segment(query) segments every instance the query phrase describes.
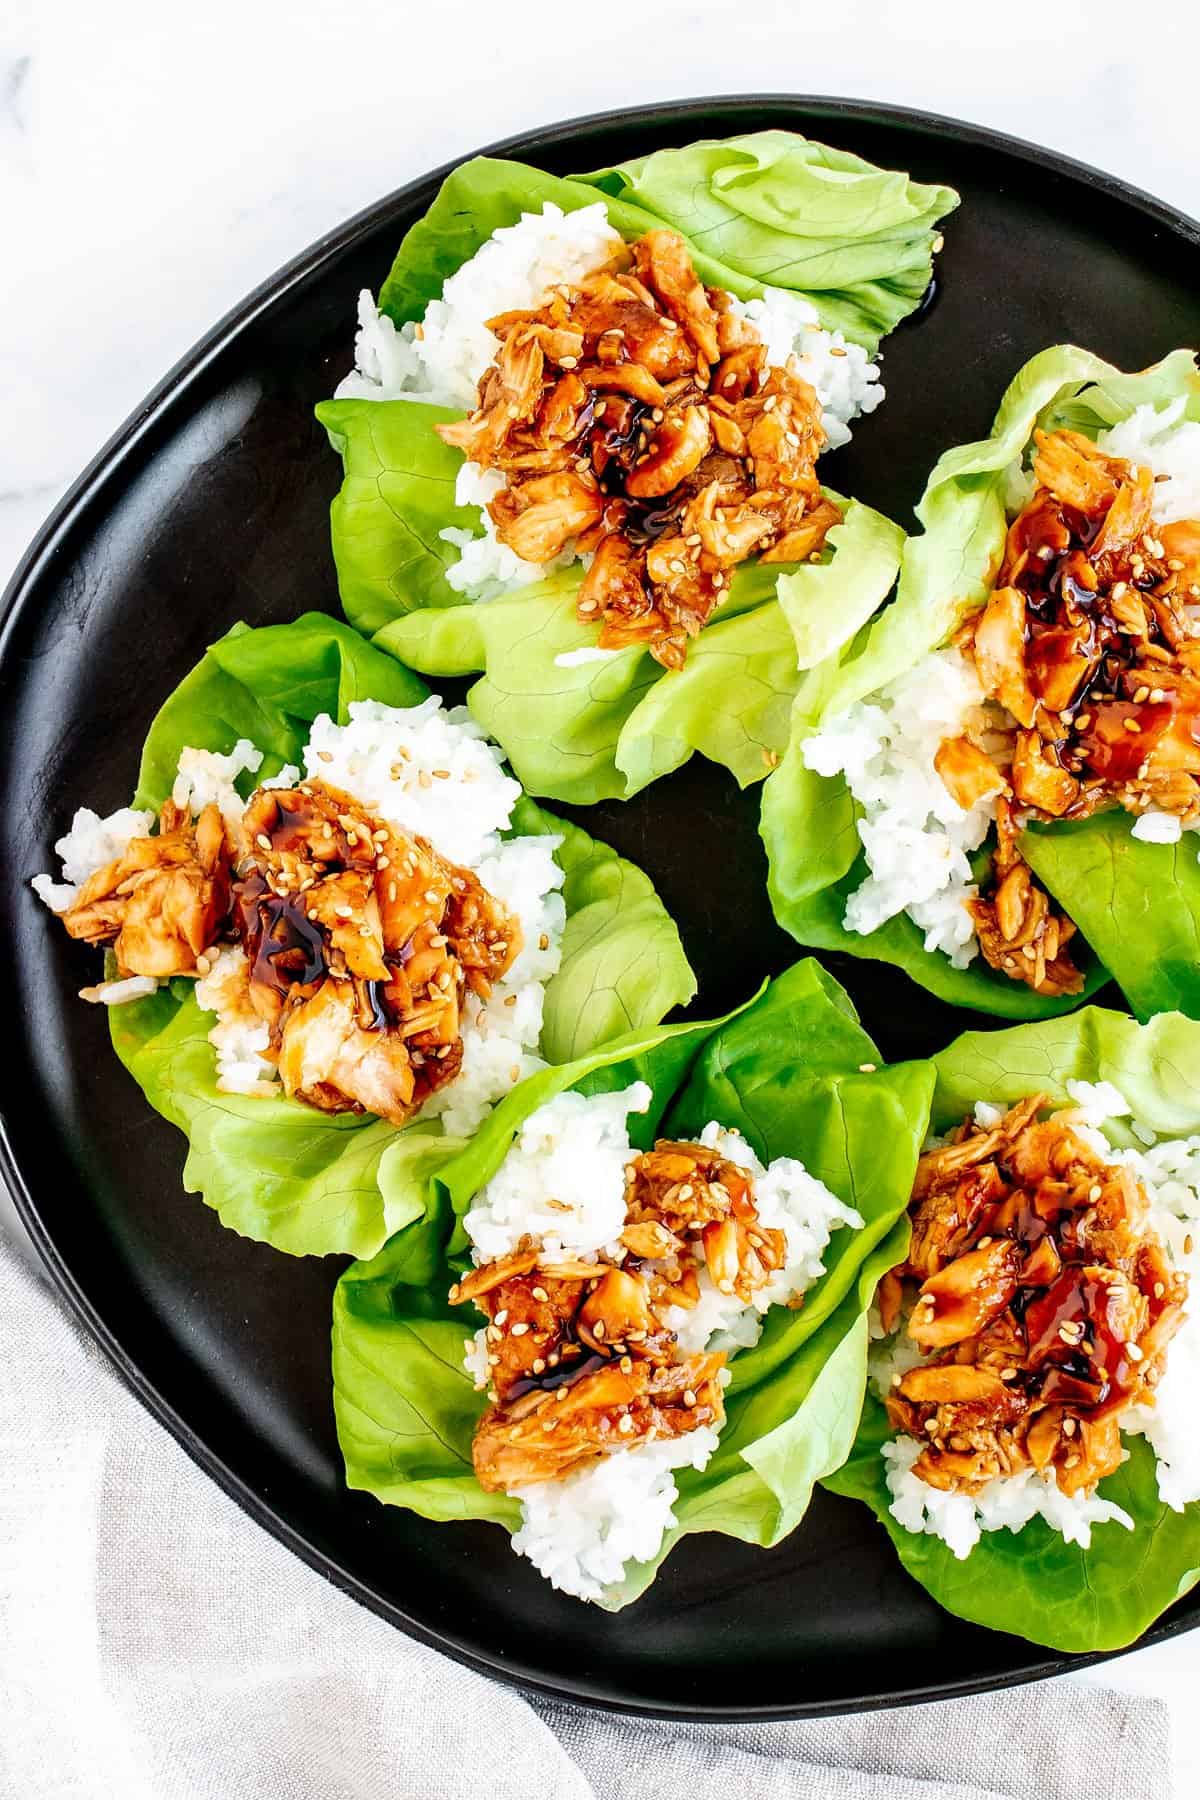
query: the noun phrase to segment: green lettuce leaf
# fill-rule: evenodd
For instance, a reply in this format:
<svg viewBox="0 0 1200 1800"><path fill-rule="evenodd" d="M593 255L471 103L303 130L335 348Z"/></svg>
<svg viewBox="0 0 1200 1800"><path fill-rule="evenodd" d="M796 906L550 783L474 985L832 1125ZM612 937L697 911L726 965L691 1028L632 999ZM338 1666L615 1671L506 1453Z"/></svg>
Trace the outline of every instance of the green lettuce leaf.
<svg viewBox="0 0 1200 1800"><path fill-rule="evenodd" d="M935 466L916 512L925 530L905 543L895 599L803 676L794 703L788 751L762 791L761 830L769 860L769 886L777 918L801 944L895 963L944 1000L1004 1017L1034 1020L1075 1008L1114 975L1141 1017L1163 1007L1194 1010L1200 1002L1195 946L1200 933L1200 873L1191 847L1142 844L1130 836L1132 821L1121 812L1077 826L1059 824L1023 833L1020 848L1051 894L1079 926L1091 954L1077 956L1086 978L1083 994L1048 1001L977 960L960 972L939 952L925 950L921 931L903 914L865 938L842 928L846 900L868 874L856 829L859 813L842 776L825 779L804 768L800 745L827 721L901 676L921 658L947 642L966 618L986 602L1000 564L1006 533L1005 492L1011 473L1039 428L1070 427L1093 436L1143 404L1161 405L1182 395L1188 416L1200 418L1200 380L1193 355L1180 350L1141 374L1126 375L1087 352L1069 345L1043 351L1020 370L1004 396L988 439L946 451Z"/></svg>
<svg viewBox="0 0 1200 1800"><path fill-rule="evenodd" d="M735 572L727 604L692 644L683 670L667 672L637 647L563 667L557 658L594 649L595 633L575 617L579 568L560 570L543 582L487 604L411 611L376 633L374 643L429 675L456 676L485 671L468 695L470 709L503 749L527 791L572 804L630 796L699 753L729 769L743 787L763 778L785 749L800 669L821 658L884 599L894 579L903 539L898 529L872 509L830 493L846 511L818 562L792 566L749 564Z"/></svg>
<svg viewBox="0 0 1200 1800"><path fill-rule="evenodd" d="M449 1309L442 1298L468 1245L460 1221L474 1195L497 1170L524 1118L562 1090L612 1091L644 1078L655 1095L648 1115L630 1117L630 1138L644 1148L659 1134L695 1134L712 1117L742 1130L763 1158L792 1154L864 1215L864 1229L835 1231L826 1254L826 1272L797 1311L775 1308L758 1345L734 1359L720 1448L705 1472L681 1471L675 1527L652 1562L631 1568L604 1602L614 1610L637 1597L680 1535L714 1529L763 1546L778 1542L802 1517L816 1479L836 1467L850 1449L865 1382L865 1310L879 1276L904 1251L906 1202L928 1112L933 1073L924 1064L882 1069L846 995L816 963L806 960L772 983L750 1005L718 1024L690 1024L631 1035L572 1064L543 1071L513 1091L465 1148L430 1179L426 1209L369 1262L354 1265L340 1280L334 1302L335 1406L349 1484L434 1519L487 1518L513 1531L518 1509L506 1496L484 1495L471 1472L471 1440L483 1403L461 1366L463 1340L477 1321ZM440 1283L426 1274L437 1245L444 1256Z"/></svg>
<svg viewBox="0 0 1200 1800"><path fill-rule="evenodd" d="M680 149L665 149L581 178L611 197L627 203L684 233L722 273L715 282L739 293L725 273L804 293L816 306L823 324L874 351L880 340L916 307L930 283L936 222L958 204L952 189L918 184L899 171L882 170L856 156L782 130L768 130L723 141L702 141Z"/></svg>
<svg viewBox="0 0 1200 1800"><path fill-rule="evenodd" d="M458 549L439 535L443 529L478 530L478 509L456 506L453 492L462 454L443 443L432 427L460 416L449 409L399 399L385 404L363 399L341 399L320 403L315 412L344 460L344 480L331 508L332 540L342 603L351 622L368 637L394 619L420 608L461 606L461 597L445 582L445 569L458 558Z"/></svg>
<svg viewBox="0 0 1200 1800"><path fill-rule="evenodd" d="M886 1528L905 1567L944 1608L966 1619L1069 1652L1112 1650L1131 1644L1167 1608L1200 1580L1200 1503L1176 1513L1158 1499L1154 1456L1143 1438L1128 1437L1129 1461L1098 1487L1101 1495L1124 1508L1136 1522L1132 1533L1115 1521L1094 1527L1089 1549L1067 1544L1042 1521L1034 1520L1017 1535L1005 1530L985 1534L967 1558L959 1562L938 1538L908 1532L891 1517L880 1447L890 1434L884 1409L872 1396L866 1404L852 1457L823 1484L868 1504ZM1091 1006L1068 1017L999 1031L966 1033L933 1059L936 1081L930 1125L941 1132L962 1119L980 1098L1004 1106L1040 1090L1056 1102L1069 1103L1066 1080L1109 1081L1121 1091L1141 1125L1161 1139L1200 1132L1200 1024L1176 1014L1163 1014L1144 1027L1124 1015ZM1114 1138L1134 1142L1115 1120L1108 1129Z"/></svg>
<svg viewBox="0 0 1200 1800"><path fill-rule="evenodd" d="M740 570L718 618L692 646L686 669L669 674L636 647L609 659L559 665L558 657L594 647L595 633L574 618L579 566L484 607L464 604L445 579L455 552L439 531L476 522L475 510L454 507L453 484L460 457L436 441L432 426L447 414L415 402L346 400L320 404L316 412L345 460L345 479L331 516L342 603L352 624L411 667L442 675L482 672L468 703L505 751L527 792L579 804L632 795L698 752L730 769L741 786L762 778L784 752L798 668L839 645L846 601L858 615L856 563L867 537L893 533L887 522L859 507L820 564L788 571L769 565ZM685 233L703 278L748 299L761 293L763 281L808 295L827 324L870 348L916 305L929 281L937 220L958 202L951 190L925 186L787 132L763 132L721 143L704 142L589 175L560 178L514 162L479 157L451 173L426 215L406 235L379 298L380 309L398 324L419 317L447 280L496 230L551 202L569 211L603 200L613 225L630 239L666 221ZM800 611L817 618L820 650L790 644L786 627ZM864 591L874 592L869 566L861 575Z"/></svg>
<svg viewBox="0 0 1200 1800"><path fill-rule="evenodd" d="M801 293L813 303L827 329L839 329L869 350L917 306L930 281L937 222L959 203L950 188L917 184L900 172L881 170L857 157L785 131L768 131L653 153L613 168L561 179L518 162L476 157L449 175L428 213L407 232L379 297L380 308L398 323L419 317L450 276L497 230L550 202L569 212L603 199L612 225L629 241L664 223L687 237L697 271L708 285L722 287L744 299L760 296L765 284Z"/></svg>
<svg viewBox="0 0 1200 1800"><path fill-rule="evenodd" d="M228 1227L291 1253L372 1255L422 1207L427 1168L459 1148L434 1126L417 1123L402 1132L373 1117L323 1114L295 1100L225 1094L216 1087L214 1053L206 1038L213 1021L196 1003L191 982L180 981L146 999L110 1010L114 1047L155 1108L187 1134L189 1147L183 1178L186 1191L200 1193ZM156 808L169 795L181 749L188 744L224 752L245 736L267 753L258 779L300 759L312 719L324 711L344 723L350 702L370 697L398 707L418 704L429 691L418 678L339 621L312 613L289 625L250 630L239 625L213 646L160 710L144 747L136 805ZM555 820L524 797L513 812L513 833L559 835L567 913L561 970L547 985L541 1052L550 1062L573 1059L620 1033L652 1025L695 993L695 983L675 929L646 875L572 824Z"/></svg>

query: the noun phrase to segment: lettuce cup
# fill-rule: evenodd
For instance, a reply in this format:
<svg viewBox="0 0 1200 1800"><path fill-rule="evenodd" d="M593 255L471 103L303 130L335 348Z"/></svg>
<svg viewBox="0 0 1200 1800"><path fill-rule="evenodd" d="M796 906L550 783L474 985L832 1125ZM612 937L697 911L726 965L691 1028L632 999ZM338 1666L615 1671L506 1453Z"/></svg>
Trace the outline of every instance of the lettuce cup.
<svg viewBox="0 0 1200 1800"><path fill-rule="evenodd" d="M1200 1363L1200 1023L1167 1013L1142 1026L1123 1014L1087 1007L1069 1017L961 1038L934 1059L933 1137L917 1167L907 1249L882 1284L872 1313L871 1385L854 1452L826 1484L869 1504L887 1530L906 1569L947 1609L975 1622L1066 1651L1112 1650L1129 1644L1194 1583L1200 1568L1200 1459L1195 1421L1196 1370Z"/></svg>
<svg viewBox="0 0 1200 1800"><path fill-rule="evenodd" d="M918 511L925 531L906 545L896 600L801 682L788 752L763 791L762 824L776 916L801 942L895 962L946 1000L1007 1016L1027 1019L1065 1011L1114 976L1138 1016L1200 1007L1200 614L1200 382L1193 354L1180 350L1144 373L1128 375L1069 345L1040 353L1013 379L988 439L947 452L935 468Z"/></svg>
<svg viewBox="0 0 1200 1800"><path fill-rule="evenodd" d="M73 938L106 951L105 978L83 988L83 999L108 1005L114 1047L152 1105L188 1136L184 1188L201 1194L230 1228L294 1254L374 1254L410 1206L403 1144L467 1141L505 1094L546 1064L570 1062L629 1027L651 1027L696 990L677 932L645 875L573 825L550 818L525 796L479 725L462 709L447 709L418 678L341 623L313 613L285 626L234 629L210 650L159 711L146 742L134 805L103 819L84 807L57 846L63 878L37 877L33 885Z"/></svg>
<svg viewBox="0 0 1200 1800"><path fill-rule="evenodd" d="M656 153L592 175L558 178L518 163L479 158L458 168L404 241L376 302L362 295L355 369L317 413L344 459L345 479L331 518L341 594L349 621L409 665L438 676L482 673L469 702L531 793L576 802L628 796L700 750L746 783L761 778L783 746L800 655L791 622L817 607L833 646L884 597L899 543L888 523L821 484L816 463L884 398L876 358L880 339L916 306L930 279L937 222L957 196L782 131ZM881 541L893 561L880 586L874 555Z"/></svg>
<svg viewBox="0 0 1200 1800"><path fill-rule="evenodd" d="M349 1485L434 1520L489 1519L512 1533L513 1547L564 1593L616 1610L640 1595L675 1542L688 1531L715 1530L769 1547L800 1522L817 1478L838 1466L851 1447L866 1378L866 1309L876 1281L904 1244L904 1211L926 1122L932 1074L925 1063L883 1068L841 988L811 960L769 984L750 1005L720 1023L670 1026L628 1036L574 1063L530 1077L497 1108L468 1149L427 1163L424 1205L377 1256L344 1273L334 1300L334 1397Z"/></svg>

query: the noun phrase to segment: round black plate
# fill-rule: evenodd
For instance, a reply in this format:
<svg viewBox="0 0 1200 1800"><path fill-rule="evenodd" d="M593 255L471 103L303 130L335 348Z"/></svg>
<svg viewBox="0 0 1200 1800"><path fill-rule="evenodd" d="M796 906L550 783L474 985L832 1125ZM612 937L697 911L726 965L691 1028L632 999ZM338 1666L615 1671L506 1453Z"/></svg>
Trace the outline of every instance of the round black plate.
<svg viewBox="0 0 1200 1800"><path fill-rule="evenodd" d="M308 1562L401 1628L502 1677L606 1707L709 1718L821 1713L983 1688L1055 1671L1071 1661L953 1620L904 1575L881 1529L863 1507L819 1493L800 1530L768 1554L715 1535L685 1540L641 1603L614 1618L555 1594L490 1526L434 1526L344 1489L331 1412L327 1327L337 1261L294 1261L228 1233L180 1184L183 1139L149 1110L109 1050L104 1017L74 998L92 963L54 924L27 888L78 803L111 810L132 792L139 748L155 709L209 643L237 620L278 623L314 606L338 611L326 515L341 472L311 413L348 364L357 290L380 283L402 231L428 207L444 170L391 196L307 252L226 319L164 382L85 474L32 547L7 596L0 681L8 748L2 773L3 1004L10 1046L3 1092L5 1168L32 1236L58 1284L139 1395L222 1487ZM1010 375L1036 349L1070 338L1129 368L1197 339L1200 228L1147 197L1063 159L955 122L858 103L775 97L681 103L565 124L497 148L560 173L707 136L785 125L960 190L930 309L886 345L887 404L830 463L829 479L905 523L939 449L983 434ZM756 827L758 799L699 761L629 804L591 808L586 825L647 868L680 925L710 1015L739 1000L796 954L770 917ZM832 959L888 1057L930 1052L969 1023L881 964ZM1155 1640L1200 1621L1200 1589L1154 1627Z"/></svg>

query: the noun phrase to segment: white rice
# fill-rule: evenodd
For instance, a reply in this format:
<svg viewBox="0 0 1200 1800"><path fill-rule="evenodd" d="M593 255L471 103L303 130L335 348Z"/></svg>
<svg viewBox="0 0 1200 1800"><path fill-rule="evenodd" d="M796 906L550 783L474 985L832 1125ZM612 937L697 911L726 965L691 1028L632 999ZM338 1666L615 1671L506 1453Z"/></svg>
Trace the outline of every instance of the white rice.
<svg viewBox="0 0 1200 1800"><path fill-rule="evenodd" d="M1098 435L1097 444L1104 451L1138 466L1148 467L1156 478L1151 511L1156 524L1165 525L1182 520L1200 518L1200 423L1184 418L1186 399L1182 396L1158 409L1150 405L1138 406L1127 418Z"/></svg>
<svg viewBox="0 0 1200 1800"><path fill-rule="evenodd" d="M91 1003L111 1006L125 1004L137 999L145 998L157 991L159 984L155 977L136 976L102 982L94 986L82 988L78 997Z"/></svg>
<svg viewBox="0 0 1200 1800"><path fill-rule="evenodd" d="M485 1003L469 993L462 1021L463 1063L457 1076L428 1100L422 1116L441 1118L447 1134L468 1137L511 1086L544 1065L537 1051L542 1029L545 985L559 969L566 912L561 891L563 872L553 856L562 839L555 835L501 838L523 789L503 768L502 754L464 708L447 710L434 695L413 708L392 708L374 701L352 702L346 727L321 714L314 722L303 754L305 774L341 789L377 816L426 839L448 860L474 870L486 889L518 916L523 948ZM199 1006L218 1015L210 1037L217 1057L217 1086L223 1092L260 1095L279 1091L277 1071L265 1058L268 1030L245 1002L240 949L226 947L194 989ZM154 813L125 809L104 820L83 808L56 850L62 860L65 885L39 875L32 884L46 904L61 912L72 903L81 882L152 828ZM244 809L234 783L238 775L257 772L263 755L246 739L225 755L185 746L172 798L196 814L214 800L233 823ZM158 985L137 979L86 991L89 997L112 1004L140 998ZM263 786L292 786L301 773L290 765Z"/></svg>
<svg viewBox="0 0 1200 1800"><path fill-rule="evenodd" d="M474 407L480 378L498 353L499 341L485 323L503 312L537 309L554 285L575 284L609 260L622 241L609 223L605 205L601 201L569 213L548 202L539 214L524 214L514 226L499 228L444 284L441 298L428 303L420 324L408 322L398 328L376 309L369 291L360 293L355 369L336 389L337 396L378 400L405 398L468 411Z"/></svg>
<svg viewBox="0 0 1200 1800"><path fill-rule="evenodd" d="M32 877L32 888L51 910L61 914L73 905L83 884L102 867L122 856L131 841L147 834L154 820L154 812L128 808L119 809L104 819L87 807L77 809L69 831L55 843L54 850L61 863L62 881L57 881L47 873Z"/></svg>
<svg viewBox="0 0 1200 1800"><path fill-rule="evenodd" d="M263 1097L279 1093L277 1071L266 1055L270 1040L269 1028L253 1009L246 986L247 960L241 945L222 946L207 973L196 982L195 995L200 1009L216 1014L219 1022L207 1035L216 1053L218 1090L230 1093Z"/></svg>
<svg viewBox="0 0 1200 1800"><path fill-rule="evenodd" d="M337 386L337 397L420 401L467 411L475 406L479 381L500 347L485 321L507 311L536 309L556 284L575 284L610 260L621 239L609 224L603 201L566 214L552 203L497 231L445 282L441 298L429 303L421 321L397 326L377 309L368 291L359 295L355 370ZM753 323L764 339L770 364L792 366L817 392L830 449L849 442L851 420L874 411L884 397L877 364L839 332L824 331L812 303L786 290L767 288L762 298L732 304L736 312ZM576 560L569 552L547 566L528 563L499 541L485 504L506 484L503 474L466 462L456 481L456 504L480 509L478 532L448 527L439 535L461 553L447 571L448 585L475 601L488 601L544 578L552 568Z"/></svg>
<svg viewBox="0 0 1200 1800"><path fill-rule="evenodd" d="M1158 1496L1176 1512L1200 1498L1200 1434L1196 1427L1196 1395L1200 1388L1200 1135L1154 1143L1144 1149L1112 1149L1098 1129L1111 1119L1128 1119L1132 1109L1112 1083L1069 1080L1065 1085L1079 1111L1079 1130L1114 1164L1128 1166L1145 1187L1150 1203L1149 1221L1177 1267L1188 1274L1192 1287L1182 1324L1168 1347L1165 1366L1153 1403L1130 1406L1120 1416L1122 1432L1144 1435L1155 1453ZM928 1485L911 1472L924 1446L911 1437L899 1436L882 1447L892 1516L906 1529L940 1537L960 1560L967 1557L984 1532L1002 1529L1017 1531L1038 1516L1067 1541L1089 1547L1093 1526L1112 1521L1133 1529L1129 1514L1097 1493L1067 1496L1058 1487L1053 1472L1043 1477L1033 1470L991 1480L976 1496L946 1492ZM869 1376L882 1399L899 1376L926 1360L902 1324L895 1337L874 1343L869 1356ZM979 1101L975 1120L986 1129L1004 1110ZM1134 1134L1153 1140L1153 1133L1133 1119ZM877 1312L873 1309L872 1336L882 1338Z"/></svg>
<svg viewBox="0 0 1200 1800"><path fill-rule="evenodd" d="M934 1488L910 1472L924 1446L910 1437L900 1437L882 1446L892 1503L888 1511L908 1531L941 1537L959 1561L966 1558L985 1532L1005 1529L1016 1533L1037 1516L1067 1541L1089 1548L1093 1526L1113 1521L1133 1530L1134 1521L1123 1509L1095 1493L1068 1496L1059 1489L1053 1472L1044 1476L1030 1468L1014 1476L994 1478L974 1496Z"/></svg>
<svg viewBox="0 0 1200 1800"><path fill-rule="evenodd" d="M585 1096L569 1089L527 1117L499 1169L475 1200L463 1221L477 1264L497 1260L529 1238L537 1241L547 1262L564 1253L619 1263L625 1254L618 1240L626 1219L625 1167L638 1153L628 1140L627 1117L650 1106L651 1089L640 1081L622 1092ZM717 1431L701 1426L680 1438L618 1450L569 1479L511 1490L523 1508L522 1525L512 1542L557 1588L590 1601L621 1579L627 1564L651 1559L675 1520L672 1508L678 1493L670 1472L686 1465L702 1470L718 1444ZM661 1317L685 1355L707 1348L737 1349L757 1342L767 1307L795 1299L825 1272L821 1258L832 1230L844 1225L861 1228L863 1221L793 1159L779 1158L765 1167L741 1135L710 1121L699 1140L753 1173L759 1220L787 1237L787 1262L750 1305L716 1291L705 1270L700 1272L701 1300L696 1309L668 1308ZM478 1390L487 1388L491 1376L484 1330L465 1341L463 1363Z"/></svg>
<svg viewBox="0 0 1200 1800"><path fill-rule="evenodd" d="M623 1578L628 1565L649 1561L659 1552L664 1535L677 1522L673 1509L679 1493L672 1472L686 1466L702 1471L718 1446L718 1433L710 1427L700 1427L676 1438L654 1441L610 1456L560 1481L547 1482L512 1490L522 1505L522 1525L512 1539L513 1550L526 1557L553 1586L580 1599L596 1601Z"/></svg>
<svg viewBox="0 0 1200 1800"><path fill-rule="evenodd" d="M498 1171L476 1197L463 1222L478 1264L508 1255L527 1236L540 1240L551 1259L557 1253L587 1257L602 1249L615 1258L625 1219L625 1167L634 1155L626 1124L629 1113L646 1111L652 1098L650 1087L641 1081L622 1091L586 1097L570 1089L528 1115Z"/></svg>
<svg viewBox="0 0 1200 1800"><path fill-rule="evenodd" d="M207 805L215 802L225 818L232 823L239 821L244 811L244 803L235 785L236 778L243 773L256 773L262 764L263 754L248 739L239 739L230 753L224 754L186 746L180 756L172 794L174 804L198 817Z"/></svg>
<svg viewBox="0 0 1200 1800"><path fill-rule="evenodd" d="M857 702L801 744L804 765L825 777L842 774L862 813L856 825L870 874L847 900L844 928L866 936L895 915L906 913L923 932L926 949L944 953L956 968L965 968L978 952L974 924L965 904L978 894L968 857L984 842L995 815L994 803L986 800L966 811L952 798L934 765L941 743L982 722L983 690L971 662L954 648L926 655L914 668L869 701Z"/></svg>

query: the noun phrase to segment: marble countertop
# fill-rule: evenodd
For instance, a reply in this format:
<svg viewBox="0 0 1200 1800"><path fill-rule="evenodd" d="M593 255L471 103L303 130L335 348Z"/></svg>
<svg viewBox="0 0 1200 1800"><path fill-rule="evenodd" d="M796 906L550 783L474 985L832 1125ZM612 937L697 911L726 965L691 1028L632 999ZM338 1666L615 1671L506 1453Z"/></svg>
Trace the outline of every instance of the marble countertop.
<svg viewBox="0 0 1200 1800"><path fill-rule="evenodd" d="M387 1L215 0L184 10L153 0L66 1L10 0L0 21L0 210L8 253L0 294L0 384L7 414L0 438L0 578L6 577L31 535L74 476L162 374L219 315L309 242L405 179L494 138L560 117L676 96L782 90L887 100L988 124L1092 162L1200 216L1194 92L1200 18L1181 14L1138 41L1136 16L1109 0L1061 0L1053 7L1017 0L1002 10L929 0L918 9L875 0L846 0L819 13L779 0L734 9L709 0L659 0L630 24L613 8L603 29L585 11L537 0L507 10L466 0L454 11ZM1178 1795L1200 1792L1200 1719L1191 1696L1200 1673L1200 1632L1103 1667L1095 1679L1169 1698L1176 1716Z"/></svg>

